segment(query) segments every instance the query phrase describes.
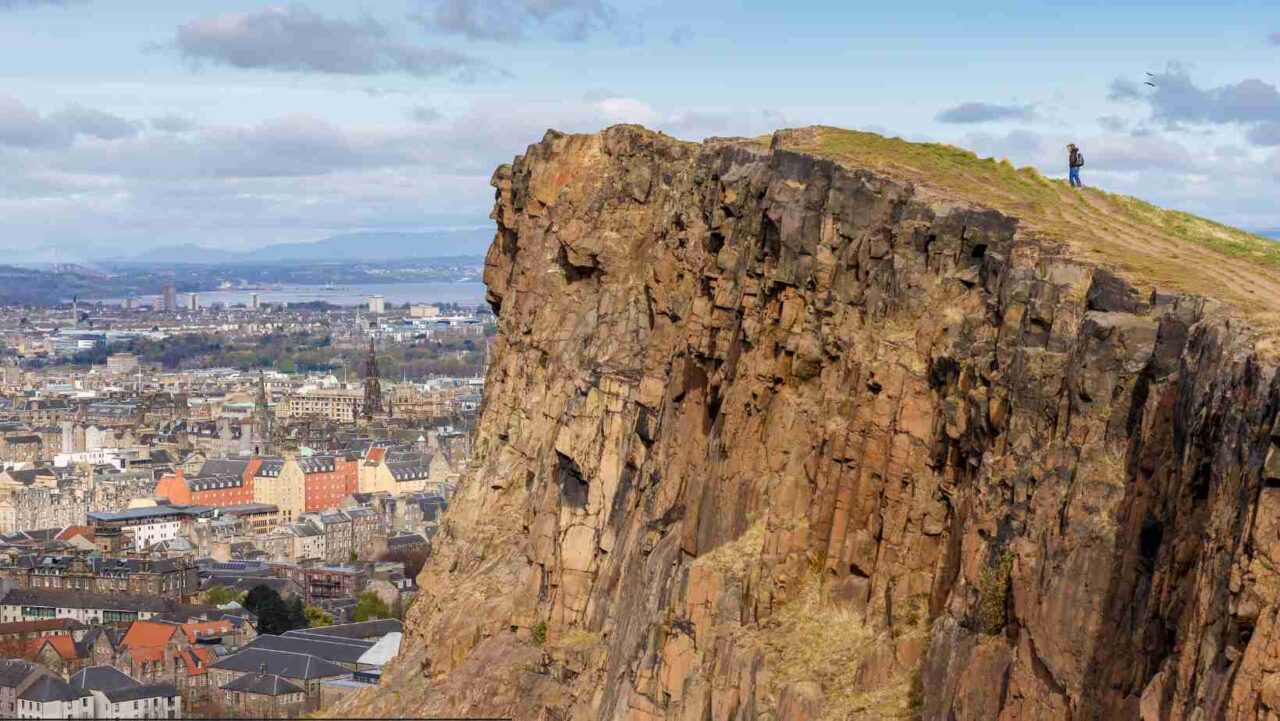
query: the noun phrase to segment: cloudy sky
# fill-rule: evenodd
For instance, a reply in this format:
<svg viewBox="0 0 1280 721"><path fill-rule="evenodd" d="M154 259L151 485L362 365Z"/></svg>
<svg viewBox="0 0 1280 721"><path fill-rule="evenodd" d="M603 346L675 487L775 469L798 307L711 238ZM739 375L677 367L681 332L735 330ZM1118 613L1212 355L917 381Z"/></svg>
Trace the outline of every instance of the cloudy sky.
<svg viewBox="0 0 1280 721"><path fill-rule="evenodd" d="M1271 0L1075 0L1071 2L917 0L911 3L853 0L391 0L278 4L157 0L0 0L0 248L17 260L62 260L141 253L151 247L189 243L226 249L311 240L342 232L484 226L491 201L490 172L551 128L586 132L618 122L638 122L690 139L820 123L953 143L1064 176L1063 144L1072 139L1086 151L1085 181L1253 229L1280 228L1280 16Z"/></svg>

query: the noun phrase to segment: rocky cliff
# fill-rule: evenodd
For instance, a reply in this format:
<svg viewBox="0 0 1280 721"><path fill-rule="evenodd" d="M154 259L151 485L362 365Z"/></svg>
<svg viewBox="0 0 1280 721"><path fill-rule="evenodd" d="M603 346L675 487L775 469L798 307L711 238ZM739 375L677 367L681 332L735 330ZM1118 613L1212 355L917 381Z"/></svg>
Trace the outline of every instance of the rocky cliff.
<svg viewBox="0 0 1280 721"><path fill-rule="evenodd" d="M1094 221L1056 209L1063 185L970 155L938 169L1002 194L984 205L929 177L927 153L895 167L838 155L826 129L782 132L770 139L687 143L625 125L593 135L551 134L494 175L496 235L484 275L499 322L471 474L451 509L410 616L404 648L378 690L357 695L337 711L345 715L505 715L531 719L1239 719L1280 719L1280 378L1237 319L1280 303L1269 270L1240 270L1227 292L1254 284L1263 289L1261 310L1149 289L1140 271L1166 259L1165 242L1218 259L1206 274L1245 260L1120 212L1119 200L1094 192L1073 198ZM1108 256L1107 240L1124 231L1144 240L1148 258ZM1053 236L1053 217L1072 231Z"/></svg>

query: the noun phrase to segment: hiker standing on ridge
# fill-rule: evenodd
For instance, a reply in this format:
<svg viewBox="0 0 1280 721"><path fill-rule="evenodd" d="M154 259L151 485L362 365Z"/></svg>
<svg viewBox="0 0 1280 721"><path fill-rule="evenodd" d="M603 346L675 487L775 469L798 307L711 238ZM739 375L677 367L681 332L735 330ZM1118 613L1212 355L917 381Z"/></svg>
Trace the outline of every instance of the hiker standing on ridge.
<svg viewBox="0 0 1280 721"><path fill-rule="evenodd" d="M1068 144L1067 148L1069 152L1069 182L1072 187L1084 187L1079 177L1080 169L1084 164L1084 156L1074 144Z"/></svg>

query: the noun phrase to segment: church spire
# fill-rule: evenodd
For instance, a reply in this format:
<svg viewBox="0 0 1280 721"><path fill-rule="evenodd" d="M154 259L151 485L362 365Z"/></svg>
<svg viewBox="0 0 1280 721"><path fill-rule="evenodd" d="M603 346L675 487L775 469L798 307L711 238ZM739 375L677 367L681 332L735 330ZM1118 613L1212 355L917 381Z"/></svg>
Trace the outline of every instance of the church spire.
<svg viewBox="0 0 1280 721"><path fill-rule="evenodd" d="M382 396L374 341L371 337L365 370L365 391L363 409L363 415L366 420L372 420L374 416L383 413Z"/></svg>

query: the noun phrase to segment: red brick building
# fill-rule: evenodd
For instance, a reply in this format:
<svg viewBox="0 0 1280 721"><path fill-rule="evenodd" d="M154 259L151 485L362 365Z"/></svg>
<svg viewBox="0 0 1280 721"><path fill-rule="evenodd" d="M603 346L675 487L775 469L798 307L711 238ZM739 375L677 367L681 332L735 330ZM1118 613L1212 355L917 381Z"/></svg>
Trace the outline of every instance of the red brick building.
<svg viewBox="0 0 1280 721"><path fill-rule="evenodd" d="M254 476L261 461L256 459L213 459L206 461L199 474L188 478L180 467L172 474L162 477L157 485L155 494L169 499L172 503L189 505L226 506L254 503Z"/></svg>
<svg viewBox="0 0 1280 721"><path fill-rule="evenodd" d="M304 511L310 513L338 508L345 497L358 490L359 476L359 460L327 456L323 457L299 458L298 462L304 474Z"/></svg>

